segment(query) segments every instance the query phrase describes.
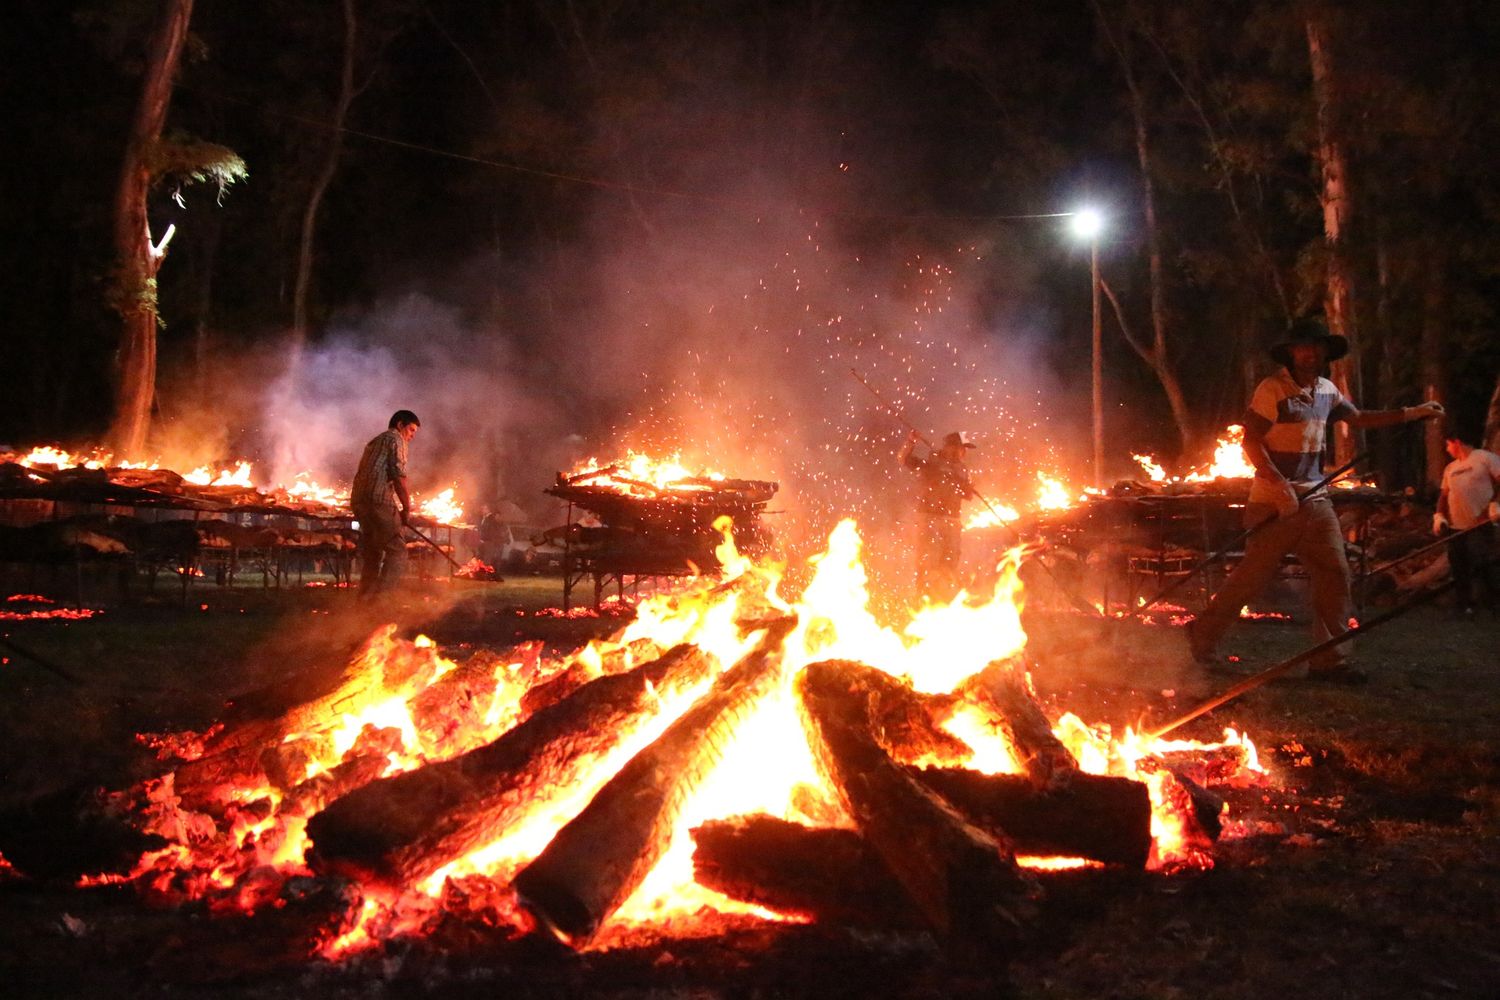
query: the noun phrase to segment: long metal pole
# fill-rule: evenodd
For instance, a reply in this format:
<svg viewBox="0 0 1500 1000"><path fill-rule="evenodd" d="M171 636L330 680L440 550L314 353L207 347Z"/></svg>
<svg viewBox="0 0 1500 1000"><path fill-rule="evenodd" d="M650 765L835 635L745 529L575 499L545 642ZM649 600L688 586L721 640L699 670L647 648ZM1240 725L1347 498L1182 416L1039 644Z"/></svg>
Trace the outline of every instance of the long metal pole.
<svg viewBox="0 0 1500 1000"><path fill-rule="evenodd" d="M1487 518L1470 527L1449 532L1434 541L1386 562L1367 571L1364 575L1365 579L1387 571L1396 566L1445 545L1454 538L1462 536L1489 526L1496 522Z"/></svg>
<svg viewBox="0 0 1500 1000"><path fill-rule="evenodd" d="M1092 346L1092 427L1093 449L1093 478L1095 487L1104 488L1104 439L1102 363L1101 286L1099 268L1099 242L1096 235L1091 244Z"/></svg>
<svg viewBox="0 0 1500 1000"><path fill-rule="evenodd" d="M1158 739L1185 724L1285 674L1294 667L1431 601L1454 587L1456 582L1451 579L1443 584L1419 593L1406 601L1340 634L1318 643L1234 685L1226 691L1149 733L1149 738Z"/></svg>
<svg viewBox="0 0 1500 1000"><path fill-rule="evenodd" d="M1247 528L1218 550L1209 554L1149 600L1126 612L1126 617L1142 614L1172 594L1181 586L1199 573L1223 558L1249 538L1275 521L1275 516ZM1347 473L1369 456L1363 451L1348 462L1329 473L1305 492L1297 496L1299 506L1327 487L1335 480Z"/></svg>
<svg viewBox="0 0 1500 1000"><path fill-rule="evenodd" d="M453 567L456 572L464 567L445 550L440 546L431 538L413 525L406 525L417 537L444 557Z"/></svg>

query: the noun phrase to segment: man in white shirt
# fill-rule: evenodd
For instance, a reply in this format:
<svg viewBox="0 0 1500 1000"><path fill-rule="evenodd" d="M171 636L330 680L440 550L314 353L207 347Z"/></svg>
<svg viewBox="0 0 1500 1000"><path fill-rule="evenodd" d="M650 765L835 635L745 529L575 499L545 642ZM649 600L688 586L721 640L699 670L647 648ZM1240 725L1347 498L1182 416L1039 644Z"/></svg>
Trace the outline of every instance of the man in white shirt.
<svg viewBox="0 0 1500 1000"><path fill-rule="evenodd" d="M1440 537L1450 530L1461 531L1495 520L1497 498L1500 494L1500 455L1472 446L1469 436L1451 428L1445 434L1445 447L1452 460L1444 469L1437 509L1433 521L1433 532ZM1448 545L1449 559L1460 608L1467 614L1473 614L1476 606L1476 575L1491 609L1500 612L1500 570L1493 562L1496 554L1495 529L1492 522L1488 527L1452 538Z"/></svg>

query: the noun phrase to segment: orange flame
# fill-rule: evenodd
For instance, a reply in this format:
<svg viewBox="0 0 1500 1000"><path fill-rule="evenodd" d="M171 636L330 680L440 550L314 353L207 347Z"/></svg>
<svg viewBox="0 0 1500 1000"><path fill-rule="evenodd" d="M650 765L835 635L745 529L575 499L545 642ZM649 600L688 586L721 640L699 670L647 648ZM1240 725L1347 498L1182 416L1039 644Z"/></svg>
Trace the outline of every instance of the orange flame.
<svg viewBox="0 0 1500 1000"><path fill-rule="evenodd" d="M417 506L420 514L438 523L449 524L457 523L463 518L464 509L455 499L456 489L451 487L435 495L420 501Z"/></svg>
<svg viewBox="0 0 1500 1000"><path fill-rule="evenodd" d="M659 649L694 642L723 668L741 658L762 636L737 625L742 615L795 614L796 623L783 642L779 684L747 712L719 747L720 761L683 804L665 854L606 927L601 941L641 922L678 928L707 926L698 915L714 911L778 919L785 917L720 897L692 881L690 829L706 820L760 811L803 823L851 825L818 774L799 718L793 684L800 669L826 658L853 658L907 679L919 692L950 693L991 662L1015 656L1025 648L1019 549L1005 556L991 591L922 607L902 625L883 624L873 613L858 531L852 519L840 522L830 533L824 551L810 559L811 579L796 598L782 598L783 566L739 554L723 518L718 559L731 583L705 578L641 601L634 621L615 638L595 641L559 662L495 664L492 696L458 727L436 734L415 709L423 695L459 668L423 636L407 643L389 626L372 635L351 668L355 675L381 681L358 686L363 695L286 736L274 752L260 755L268 777L227 788L224 820L183 808L170 775L144 789L150 831L168 838L169 848L144 856L131 878L152 891L204 896L236 890L257 867L292 874L305 870L305 823L323 800L313 792L416 768L489 743L519 722L523 693L571 667L588 677L629 666L628 645L644 637ZM344 954L414 926L411 916L440 905L477 879L499 885L539 852L620 768L664 731L713 680L654 691L657 711L585 767L579 780L536 787L525 815L482 846L393 897L367 897L355 927L327 944L324 954ZM1118 741L1108 730L1064 713L1054 730L1087 772L1129 776L1147 783L1153 803L1153 867L1209 866L1206 844L1194 839L1191 804L1162 760L1182 745L1150 740L1128 728ZM964 704L944 721L945 728L971 749L965 766L990 773L1019 772L1015 751L979 707ZM1234 747L1248 773L1260 771L1252 743L1231 731L1219 747ZM1045 870L1086 864L1078 859L1025 859L1026 866ZM524 920L510 903L502 904L506 920Z"/></svg>
<svg viewBox="0 0 1500 1000"><path fill-rule="evenodd" d="M1046 511L1064 510L1072 507L1074 502L1069 490L1060 480L1045 473L1037 472L1038 485L1036 506L1039 510Z"/></svg>

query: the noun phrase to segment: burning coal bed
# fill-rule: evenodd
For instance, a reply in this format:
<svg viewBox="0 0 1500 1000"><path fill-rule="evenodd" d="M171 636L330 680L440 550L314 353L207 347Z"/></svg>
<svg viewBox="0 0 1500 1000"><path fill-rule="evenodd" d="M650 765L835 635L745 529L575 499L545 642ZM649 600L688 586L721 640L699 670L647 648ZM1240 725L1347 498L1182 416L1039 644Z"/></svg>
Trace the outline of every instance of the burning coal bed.
<svg viewBox="0 0 1500 1000"><path fill-rule="evenodd" d="M1026 673L1016 554L1003 566L993 593L925 607L899 632L871 616L856 526L846 521L832 533L799 599L780 595L781 566L741 557L725 534L722 577L645 600L623 630L562 657L545 656L538 641L453 662L428 639L401 640L391 625L371 635L330 693L271 719L229 728L148 737L168 771L115 797L115 804L159 843L127 874L89 876L84 884L127 883L153 903L193 903L227 919L296 910L300 953L336 959L429 933L441 920L477 921L499 935L550 934L575 949L610 949L642 938L711 935L746 922L791 922L928 931L940 938L1015 939L1040 900L1049 869L1113 866L1171 873L1210 866L1225 807L1211 786L1264 780L1252 743L1229 730L1223 743L1157 742L1043 714Z"/></svg>

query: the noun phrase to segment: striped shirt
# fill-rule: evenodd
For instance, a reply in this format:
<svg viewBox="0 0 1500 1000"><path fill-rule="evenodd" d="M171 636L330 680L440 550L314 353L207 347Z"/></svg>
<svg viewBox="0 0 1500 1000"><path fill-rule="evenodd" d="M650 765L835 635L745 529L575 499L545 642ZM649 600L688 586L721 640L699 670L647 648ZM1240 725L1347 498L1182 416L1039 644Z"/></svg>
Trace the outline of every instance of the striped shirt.
<svg viewBox="0 0 1500 1000"><path fill-rule="evenodd" d="M1319 376L1312 386L1304 388L1284 369L1265 379L1256 387L1244 419L1246 429L1261 433L1272 464L1292 484L1306 486L1321 480L1328 422L1347 418L1358 412L1330 380ZM1271 502L1278 491L1258 475L1252 484L1250 502Z"/></svg>
<svg viewBox="0 0 1500 1000"><path fill-rule="evenodd" d="M407 441L394 429L389 429L372 439L364 449L351 491L350 504L353 509L386 507L394 508L397 504L394 481L406 476L407 454Z"/></svg>

